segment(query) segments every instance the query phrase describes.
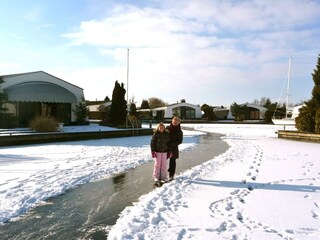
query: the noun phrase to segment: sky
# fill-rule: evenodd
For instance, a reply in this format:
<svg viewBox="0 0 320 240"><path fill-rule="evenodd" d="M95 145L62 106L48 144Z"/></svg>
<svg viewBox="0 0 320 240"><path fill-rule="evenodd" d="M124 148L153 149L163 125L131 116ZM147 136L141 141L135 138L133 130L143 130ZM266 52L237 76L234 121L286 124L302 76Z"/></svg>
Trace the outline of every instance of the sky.
<svg viewBox="0 0 320 240"><path fill-rule="evenodd" d="M115 225L104 227L109 240L134 239L228 239L291 240L295 239L316 240L320 239L320 200L319 143L311 143L278 139L276 132L283 126L254 124L184 124L184 126L196 131L184 130L184 141L180 146L180 151L188 151L197 146L197 136L210 132L224 134L221 138L230 146L225 152L202 164L176 175L175 180L142 196L135 202L122 211ZM19 146L1 147L0 164L0 224L16 219L40 205L46 204L45 200L50 197L60 195L77 186L104 178L152 161L149 144L150 136L92 140ZM109 131L114 129L96 125L76 127L72 126L63 127L65 132L89 131ZM180 158L177 164L184 164ZM91 214L96 213L93 208ZM47 234L54 234L51 230Z"/></svg>
<svg viewBox="0 0 320 240"><path fill-rule="evenodd" d="M115 81L123 83L127 91L126 98L139 107L143 101L155 96L170 105L184 99L190 104L218 106L228 106L234 102L240 103L251 102L266 97L275 102L285 102L285 83L288 73L288 58L292 56L290 91L290 104L297 104L310 98L313 83L311 75L315 69L320 49L320 19L318 15L320 7L320 1L316 0L268 0L221 1L205 0L178 0L174 1L166 0L135 1L129 0L70 0L66 1L58 0L1 0L0 5L0 53L0 75L39 71L43 71L83 88L86 100L102 100L107 96L111 99Z"/></svg>

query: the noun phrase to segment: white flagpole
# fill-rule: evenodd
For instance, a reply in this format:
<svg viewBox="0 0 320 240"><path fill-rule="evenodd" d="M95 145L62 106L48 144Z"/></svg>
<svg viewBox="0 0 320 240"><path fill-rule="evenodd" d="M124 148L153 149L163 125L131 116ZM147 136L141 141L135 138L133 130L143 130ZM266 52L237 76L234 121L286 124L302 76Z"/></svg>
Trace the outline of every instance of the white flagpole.
<svg viewBox="0 0 320 240"><path fill-rule="evenodd" d="M128 99L129 87L129 49L127 49L127 104L129 105Z"/></svg>

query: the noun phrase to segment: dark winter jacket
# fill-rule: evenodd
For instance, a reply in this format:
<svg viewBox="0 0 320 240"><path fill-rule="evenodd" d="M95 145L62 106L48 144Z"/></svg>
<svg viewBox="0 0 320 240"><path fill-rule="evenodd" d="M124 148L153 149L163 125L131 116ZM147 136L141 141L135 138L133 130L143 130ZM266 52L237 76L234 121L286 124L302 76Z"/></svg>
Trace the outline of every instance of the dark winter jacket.
<svg viewBox="0 0 320 240"><path fill-rule="evenodd" d="M170 141L169 134L167 130L166 130L162 132L163 133L157 131L153 134L150 145L151 147L151 151L154 152L167 152L170 150L169 145Z"/></svg>
<svg viewBox="0 0 320 240"><path fill-rule="evenodd" d="M172 158L179 158L179 152L178 145L180 145L182 143L183 139L183 133L181 129L180 124L176 126L172 125L172 122L169 127L168 125L166 129L169 131L170 141L170 148L173 154Z"/></svg>

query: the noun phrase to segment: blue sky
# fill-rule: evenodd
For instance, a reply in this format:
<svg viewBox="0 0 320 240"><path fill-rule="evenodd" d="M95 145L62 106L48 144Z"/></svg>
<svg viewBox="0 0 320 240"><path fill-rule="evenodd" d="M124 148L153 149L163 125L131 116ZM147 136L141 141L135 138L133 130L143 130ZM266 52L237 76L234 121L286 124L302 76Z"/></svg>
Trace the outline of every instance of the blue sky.
<svg viewBox="0 0 320 240"><path fill-rule="evenodd" d="M0 5L0 75L37 71L45 71L83 88L86 100L103 100L105 96L112 97L112 91L116 80L127 85L127 57L129 48L129 87L128 98L133 99L139 107L143 99L158 97L170 104L185 99L189 103L201 105L205 103L214 106L228 106L234 102L240 103L251 102L262 97L267 97L274 101L285 101L285 96L279 98L288 72L288 58L292 56L291 102L294 104L310 98L313 85L311 74L315 68L320 50L320 1L301 0L251 0L241 1L227 0L223 1L213 0L164 0L134 1L88 0L1 0Z"/></svg>

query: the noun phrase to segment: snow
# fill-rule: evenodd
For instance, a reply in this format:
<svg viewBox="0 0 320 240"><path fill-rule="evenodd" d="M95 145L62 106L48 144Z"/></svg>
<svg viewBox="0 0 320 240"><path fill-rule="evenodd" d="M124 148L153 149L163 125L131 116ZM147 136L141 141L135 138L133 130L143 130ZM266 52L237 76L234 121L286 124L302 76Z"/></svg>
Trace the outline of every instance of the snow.
<svg viewBox="0 0 320 240"><path fill-rule="evenodd" d="M320 197L319 193L320 169L319 157L320 153L319 144L293 141L278 139L275 132L284 127L272 125L257 125L215 124L213 125L198 125L194 127L198 130L227 134L222 138L231 146L226 152L205 163L190 170L178 176L176 180L140 198L138 202L123 211L115 226L110 230L108 239L231 239L320 239Z"/></svg>
<svg viewBox="0 0 320 240"><path fill-rule="evenodd" d="M223 139L231 146L226 152L205 163L176 176L175 180L140 197L139 201L125 208L114 226L110 229L108 239L114 240L125 239L279 239L320 239L320 197L319 193L320 169L319 157L320 153L319 144L286 140L277 138L276 131L284 127L274 125L246 124L182 124L182 126L193 128L197 131L184 131L185 140L181 147L181 151L187 151L197 144L195 136L207 132L224 133ZM150 150L150 136L120 138L8 147L0 147L0 224L14 220L32 208L44 203L49 197L56 196L77 185L107 177L151 161ZM65 126L63 131L89 131L90 127L69 129ZM101 131L113 130L104 127Z"/></svg>
<svg viewBox="0 0 320 240"><path fill-rule="evenodd" d="M46 144L29 145L8 147L0 147L0 224L14 220L31 209L39 205L44 204L46 199L63 194L68 190L82 184L111 176L115 174L123 172L142 164L152 161L150 149L150 136L140 136L136 137L91 140ZM107 131L116 130L113 128L105 127L95 124L86 126L75 126L63 127L63 132ZM182 151L187 151L196 145L196 136L202 133L197 132L185 131L186 141L182 145ZM27 129L18 129L10 131L0 130L0 135L6 135L10 132L12 134L30 134ZM150 180L153 174L150 173Z"/></svg>

